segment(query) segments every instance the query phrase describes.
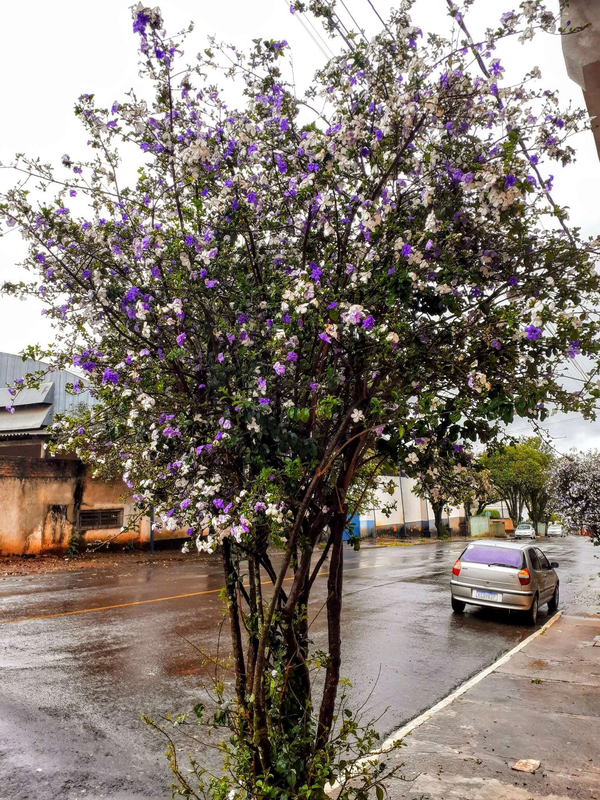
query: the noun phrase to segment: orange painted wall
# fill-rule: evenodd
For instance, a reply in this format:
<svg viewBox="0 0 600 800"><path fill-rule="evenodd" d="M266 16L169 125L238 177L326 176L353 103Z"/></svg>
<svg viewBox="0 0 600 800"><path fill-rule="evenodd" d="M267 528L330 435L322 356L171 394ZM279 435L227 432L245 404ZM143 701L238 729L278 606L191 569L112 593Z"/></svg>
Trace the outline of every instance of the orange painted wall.
<svg viewBox="0 0 600 800"><path fill-rule="evenodd" d="M84 510L106 508L124 508L124 522L134 513L133 501L123 493L123 484L94 481L85 472L80 462L69 460L0 457L0 555L36 554L44 552L62 552L68 547L77 515L75 500L78 482L83 492L80 508ZM120 535L115 541L122 545L132 540L141 542L149 538L148 521L142 520L133 530ZM118 529L83 531L80 538L86 543L105 540L118 534Z"/></svg>

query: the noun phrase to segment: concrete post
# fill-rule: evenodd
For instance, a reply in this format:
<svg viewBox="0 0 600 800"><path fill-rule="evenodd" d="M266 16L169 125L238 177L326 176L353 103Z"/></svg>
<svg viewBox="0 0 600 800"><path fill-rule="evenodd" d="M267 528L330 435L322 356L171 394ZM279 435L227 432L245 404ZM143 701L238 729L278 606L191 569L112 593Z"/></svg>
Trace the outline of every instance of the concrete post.
<svg viewBox="0 0 600 800"><path fill-rule="evenodd" d="M592 122L592 129L599 157L600 157L600 2L596 0L570 0L569 4L562 12L561 19L562 27L566 29L587 26L584 31L562 36L563 53L569 77L582 88L588 113L595 118Z"/></svg>

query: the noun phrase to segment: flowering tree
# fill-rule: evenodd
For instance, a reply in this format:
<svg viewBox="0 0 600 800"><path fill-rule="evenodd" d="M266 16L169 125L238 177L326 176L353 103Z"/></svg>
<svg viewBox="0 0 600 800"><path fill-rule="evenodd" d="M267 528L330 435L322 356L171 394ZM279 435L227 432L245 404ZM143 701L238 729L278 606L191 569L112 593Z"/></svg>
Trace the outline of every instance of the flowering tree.
<svg viewBox="0 0 600 800"><path fill-rule="evenodd" d="M403 459L405 472L415 479L414 491L419 496L429 501L434 514L435 524L438 535L446 532L443 523L443 512L451 507L464 506L466 515L470 514L471 505L476 502L483 507L488 502L493 493L488 470L484 468L462 444L453 443L446 439L441 441L416 438L408 453Z"/></svg>
<svg viewBox="0 0 600 800"><path fill-rule="evenodd" d="M595 545L600 544L600 453L596 449L581 453L573 451L556 462L551 469L549 479L550 507L564 524L578 530L584 529L591 532Z"/></svg>
<svg viewBox="0 0 600 800"><path fill-rule="evenodd" d="M0 201L7 227L18 225L30 246L26 264L34 279L6 290L41 295L57 328L54 362L80 367L99 403L82 417L63 420L55 433L59 445L78 454L97 476L121 474L142 514L154 507L158 525L185 530L198 549L220 549L225 575L236 693L226 712L233 728L231 776L193 790L178 771L186 796L324 798L323 786L337 772L336 698L340 673L344 526L368 492L380 466L420 438L485 441L499 420L545 417L547 403L586 412L599 392L592 383L570 394L557 376L560 363L574 347L593 358L597 350L595 249L566 225L566 212L553 204L540 164L573 160L568 138L585 123L582 112L560 112L554 92L541 89L535 69L514 87L503 84L503 66L493 53L498 39L553 28L554 18L535 0L505 15L481 43L470 40L462 14L451 4L452 35L424 40L405 0L372 42L341 28L333 2L310 2L310 9L343 44L303 98L285 78L286 41L259 40L249 55L213 43L191 67L182 60L182 36L167 37L159 10L138 6L133 15L149 97L130 96L108 108L97 107L93 94L80 97L75 110L86 129L93 156L83 163L64 155L61 177L48 165L20 156L12 165L24 178ZM327 560L327 653L316 658L310 649L308 612L312 586ZM239 109L226 102L214 74L243 83L245 97ZM376 770L343 790L342 797L364 797L382 778ZM136 181L128 186L120 166L124 159L139 165ZM59 186L55 199L31 195L32 175L44 190ZM339 729L345 741L356 732L351 714ZM317 699L312 672L319 664L324 672ZM549 210L558 227L541 225ZM325 532L325 550L315 547ZM265 576L273 586L263 594Z"/></svg>

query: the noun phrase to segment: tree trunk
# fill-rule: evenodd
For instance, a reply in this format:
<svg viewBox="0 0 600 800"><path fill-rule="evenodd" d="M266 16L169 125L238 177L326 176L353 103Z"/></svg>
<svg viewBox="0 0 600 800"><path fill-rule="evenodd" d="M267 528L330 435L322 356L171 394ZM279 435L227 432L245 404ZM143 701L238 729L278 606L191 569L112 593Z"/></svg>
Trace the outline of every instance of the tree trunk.
<svg viewBox="0 0 600 800"><path fill-rule="evenodd" d="M445 530L442 520L443 518L443 514L444 504L436 503L431 502L437 534L438 538L440 538Z"/></svg>
<svg viewBox="0 0 600 800"><path fill-rule="evenodd" d="M330 733L334 715L338 684L340 675L341 657L341 618L343 574L343 533L346 521L346 507L341 511L337 511L331 522L332 540L332 553L329 567L327 609L329 649L329 660L327 666L317 732L317 748L321 747L326 743Z"/></svg>
<svg viewBox="0 0 600 800"><path fill-rule="evenodd" d="M236 694L239 708L243 710L246 706L245 696L246 692L246 672L241 631L237 592L237 578L240 572L235 567L231 553L231 543L227 537L223 541L223 563L227 596L227 606L230 623L233 653L235 665L236 685Z"/></svg>

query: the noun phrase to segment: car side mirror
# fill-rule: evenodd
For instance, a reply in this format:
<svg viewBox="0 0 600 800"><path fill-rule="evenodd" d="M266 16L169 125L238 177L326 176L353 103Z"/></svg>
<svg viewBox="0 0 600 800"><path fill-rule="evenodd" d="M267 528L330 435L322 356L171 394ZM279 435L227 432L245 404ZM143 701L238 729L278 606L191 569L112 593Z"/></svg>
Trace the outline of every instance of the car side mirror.
<svg viewBox="0 0 600 800"><path fill-rule="evenodd" d="M550 563L550 567L554 569L559 567L559 563L554 561Z"/></svg>

